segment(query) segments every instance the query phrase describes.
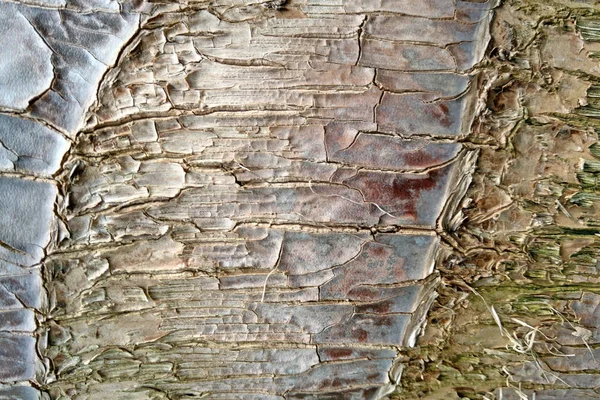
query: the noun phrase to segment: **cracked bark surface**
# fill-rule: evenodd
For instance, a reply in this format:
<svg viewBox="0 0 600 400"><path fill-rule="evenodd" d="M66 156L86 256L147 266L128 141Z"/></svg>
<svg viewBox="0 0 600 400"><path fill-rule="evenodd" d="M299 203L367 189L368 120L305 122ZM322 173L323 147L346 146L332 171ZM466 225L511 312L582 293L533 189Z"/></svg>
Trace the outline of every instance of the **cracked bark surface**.
<svg viewBox="0 0 600 400"><path fill-rule="evenodd" d="M472 184L467 193L466 222L447 239L454 242L455 254L438 266L441 276L440 294L428 317L428 327L415 348L403 354L408 364L402 378L402 391L395 396L401 399L560 399L598 399L598 199L597 194L598 154L598 30L600 15L597 3L589 1L506 1L496 12L491 31L492 39L481 77L487 109L478 116L468 142L479 145L480 153Z"/></svg>
<svg viewBox="0 0 600 400"><path fill-rule="evenodd" d="M460 206L479 150L465 141L478 112L478 64L487 47L493 2L436 0L418 2L296 0L292 1L89 2L65 1L0 2L5 20L3 40L17 38L38 52L14 51L6 44L0 86L0 192L1 260L0 297L3 310L0 379L4 398L106 399L175 399L192 397L261 399L380 398L393 392L402 372L401 347L414 345L440 280L434 269L449 253L446 230L455 229L461 220Z"/></svg>

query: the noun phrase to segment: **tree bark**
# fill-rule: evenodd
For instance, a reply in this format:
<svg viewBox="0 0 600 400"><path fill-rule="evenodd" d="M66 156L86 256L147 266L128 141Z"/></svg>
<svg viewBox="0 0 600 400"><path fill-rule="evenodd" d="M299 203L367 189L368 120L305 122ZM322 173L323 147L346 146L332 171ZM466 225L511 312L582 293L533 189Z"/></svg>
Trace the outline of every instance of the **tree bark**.
<svg viewBox="0 0 600 400"><path fill-rule="evenodd" d="M0 83L0 207L8 211L0 221L0 306L3 310L0 380L0 397L75 399L176 399L192 397L260 399L361 398L525 398L596 398L598 329L596 284L598 228L596 204L598 88L598 9L592 2L507 1L494 11L495 2L451 0L393 1L344 0L137 2L103 4L50 0L0 4L8 37L18 37L37 52L14 52L14 46L4 45L8 80Z"/></svg>
<svg viewBox="0 0 600 400"><path fill-rule="evenodd" d="M398 398L592 399L597 398L598 292L596 287L598 278L597 171L597 108L596 95L598 80L598 7L594 2L544 1L506 1L497 9L492 28L492 39L482 73L485 90L480 94L489 108L477 119L468 142L480 149L476 172L467 195L466 222L448 238L456 255L439 268L442 279L440 295L428 317L428 328L415 349L405 353L410 366L406 368Z"/></svg>

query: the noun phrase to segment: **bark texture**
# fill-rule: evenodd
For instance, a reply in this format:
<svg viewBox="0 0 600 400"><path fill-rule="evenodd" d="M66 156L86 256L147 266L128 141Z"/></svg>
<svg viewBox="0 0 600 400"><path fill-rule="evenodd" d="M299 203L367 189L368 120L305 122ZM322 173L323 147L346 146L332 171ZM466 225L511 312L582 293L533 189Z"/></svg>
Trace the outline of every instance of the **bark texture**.
<svg viewBox="0 0 600 400"><path fill-rule="evenodd" d="M56 0L0 2L0 383L0 398L114 399L312 399L410 398L598 399L600 343L598 268L600 225L598 215L600 52L600 11L594 1L505 1L496 11L488 47L488 30L496 3L458 0L393 1L345 0L135 2ZM416 348L411 348L426 318L428 325Z"/></svg>
<svg viewBox="0 0 600 400"><path fill-rule="evenodd" d="M488 56L482 66L483 98L489 109L478 117L468 141L480 149L476 172L467 195L466 223L447 238L456 251L440 268L442 279L439 296L428 318L429 326L415 349L405 353L410 366L406 368L398 398L457 399L598 399L599 296L598 291L598 197L597 193L598 137L598 31L600 16L596 2L544 1L507 1L496 10Z"/></svg>
<svg viewBox="0 0 600 400"><path fill-rule="evenodd" d="M478 64L487 46L493 2L439 0L386 2L349 0L136 2L51 0L1 3L5 44L2 48L4 82L0 82L1 146L0 206L7 211L2 218L2 341L0 379L4 398L117 399L241 398L245 399L380 398L394 391L404 365L396 359L402 346L413 346L440 279L432 269L448 254L439 238L461 221L460 201L468 185L478 150L462 144L478 112ZM27 47L16 51L9 41L16 38Z"/></svg>
<svg viewBox="0 0 600 400"><path fill-rule="evenodd" d="M483 55L490 16L489 3L430 1L423 4L309 1L296 3L204 3L156 8L104 79L86 125L66 159L59 180L64 197L58 212L69 233L45 260L52 315L49 354L57 380L48 387L52 397L90 398L179 398L202 395L211 398L380 398L393 390L402 369L395 361L400 346L413 344L434 293L433 265L439 258L439 232L444 214L451 217L475 154L455 141L467 134L474 116L475 82L469 71Z"/></svg>

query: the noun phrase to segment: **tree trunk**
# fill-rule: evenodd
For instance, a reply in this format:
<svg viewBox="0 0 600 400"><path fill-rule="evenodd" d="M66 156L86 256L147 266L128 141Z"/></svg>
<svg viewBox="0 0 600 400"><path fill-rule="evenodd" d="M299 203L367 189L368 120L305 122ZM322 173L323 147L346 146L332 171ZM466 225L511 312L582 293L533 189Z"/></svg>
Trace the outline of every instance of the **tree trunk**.
<svg viewBox="0 0 600 400"><path fill-rule="evenodd" d="M478 118L467 141L481 150L472 184L467 192L466 222L448 238L454 249L454 257L439 267L442 279L440 295L428 317L428 328L414 349L406 352L407 368L397 398L542 399L597 399L599 325L597 284L599 247L597 192L598 129L598 5L594 2L544 1L506 1L496 12L487 59L482 65L483 89L480 95L489 109Z"/></svg>
<svg viewBox="0 0 600 400"><path fill-rule="evenodd" d="M597 10L584 2L508 1L495 11L493 1L433 0L414 1L324 0L133 2L107 5L49 1L32 4L1 3L8 37L17 37L37 52L5 52L11 82L0 83L1 205L8 217L2 218L0 303L3 310L0 382L12 384L0 389L0 398L107 399L177 399L200 397L215 399L506 398L530 396L595 398L598 325L595 288L597 262L596 175L600 170L596 140Z"/></svg>

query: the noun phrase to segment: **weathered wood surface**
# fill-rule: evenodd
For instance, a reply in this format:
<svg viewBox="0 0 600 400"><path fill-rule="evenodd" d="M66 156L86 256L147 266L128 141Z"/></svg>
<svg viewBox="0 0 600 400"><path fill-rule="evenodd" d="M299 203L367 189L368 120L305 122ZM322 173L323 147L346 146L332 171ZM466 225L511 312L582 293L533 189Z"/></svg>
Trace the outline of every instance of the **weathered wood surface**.
<svg viewBox="0 0 600 400"><path fill-rule="evenodd" d="M402 370L399 348L414 345L439 281L433 270L445 254L439 247L443 229L460 223L459 206L478 152L460 143L468 134L477 110L479 81L474 67L485 54L493 3L448 0L404 1L299 0L289 1L220 1L131 3L62 1L0 2L3 36L0 94L0 155L1 303L3 307L0 382L25 382L2 389L5 397L36 398L42 395L24 383L30 382L54 399L170 399L196 397L219 399L380 398L394 391ZM16 51L12 42L27 44Z"/></svg>

